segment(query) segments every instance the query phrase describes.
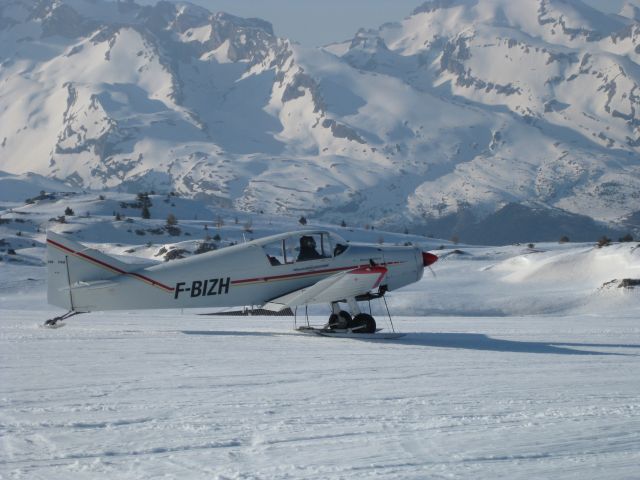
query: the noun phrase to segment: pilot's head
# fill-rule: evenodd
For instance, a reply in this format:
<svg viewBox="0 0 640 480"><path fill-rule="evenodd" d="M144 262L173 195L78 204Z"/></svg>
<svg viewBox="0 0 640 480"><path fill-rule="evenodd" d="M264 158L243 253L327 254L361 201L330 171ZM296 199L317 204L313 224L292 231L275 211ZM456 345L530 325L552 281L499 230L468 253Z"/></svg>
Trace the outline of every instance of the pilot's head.
<svg viewBox="0 0 640 480"><path fill-rule="evenodd" d="M316 245L316 243L313 237L309 236L302 236L300 240L301 249L315 249Z"/></svg>

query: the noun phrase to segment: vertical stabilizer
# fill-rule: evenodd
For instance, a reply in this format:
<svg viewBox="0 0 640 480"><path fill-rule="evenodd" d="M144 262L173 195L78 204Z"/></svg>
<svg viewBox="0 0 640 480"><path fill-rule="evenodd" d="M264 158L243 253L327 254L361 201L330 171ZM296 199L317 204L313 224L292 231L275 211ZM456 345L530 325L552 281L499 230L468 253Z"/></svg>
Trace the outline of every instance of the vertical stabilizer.
<svg viewBox="0 0 640 480"><path fill-rule="evenodd" d="M47 265L47 302L67 310L73 310L70 285L70 278L68 269L67 252L59 248L55 248L49 240L51 238L57 239L60 235L51 232L47 232L47 253L46 257Z"/></svg>
<svg viewBox="0 0 640 480"><path fill-rule="evenodd" d="M78 310L78 306L74 304L73 293L73 288L85 283L106 280L122 275L136 266L127 264L94 249L89 248L64 236L48 230L47 235L47 297L48 303L70 310Z"/></svg>

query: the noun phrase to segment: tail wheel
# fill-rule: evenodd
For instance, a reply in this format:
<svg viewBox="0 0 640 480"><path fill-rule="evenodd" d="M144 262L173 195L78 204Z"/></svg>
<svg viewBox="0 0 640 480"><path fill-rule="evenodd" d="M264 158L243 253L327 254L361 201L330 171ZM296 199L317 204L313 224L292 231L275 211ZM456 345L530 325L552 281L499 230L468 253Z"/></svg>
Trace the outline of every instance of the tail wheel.
<svg viewBox="0 0 640 480"><path fill-rule="evenodd" d="M349 328L349 326L353 321L351 315L345 311L341 311L337 314L334 313L330 315L328 324L330 329L344 329Z"/></svg>
<svg viewBox="0 0 640 480"><path fill-rule="evenodd" d="M353 317L350 327L354 333L376 333L376 323L374 319L371 315L365 313L361 313Z"/></svg>

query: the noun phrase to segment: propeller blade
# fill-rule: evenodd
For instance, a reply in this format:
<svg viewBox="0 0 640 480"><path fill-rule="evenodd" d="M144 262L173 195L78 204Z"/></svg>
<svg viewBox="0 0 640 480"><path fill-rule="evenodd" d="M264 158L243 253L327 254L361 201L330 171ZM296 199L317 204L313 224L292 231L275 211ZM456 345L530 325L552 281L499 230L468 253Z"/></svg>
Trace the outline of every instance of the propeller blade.
<svg viewBox="0 0 640 480"><path fill-rule="evenodd" d="M428 268L431 272L434 278L437 278L437 276L434 270L429 266L428 267Z"/></svg>

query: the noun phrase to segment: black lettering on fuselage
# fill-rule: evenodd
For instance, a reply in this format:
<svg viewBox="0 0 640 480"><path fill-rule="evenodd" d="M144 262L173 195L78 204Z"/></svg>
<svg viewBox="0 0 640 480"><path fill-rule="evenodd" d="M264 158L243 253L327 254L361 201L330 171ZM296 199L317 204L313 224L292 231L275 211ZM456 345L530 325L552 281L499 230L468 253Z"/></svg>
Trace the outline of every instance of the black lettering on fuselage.
<svg viewBox="0 0 640 480"><path fill-rule="evenodd" d="M186 282L177 282L174 292L174 299L177 299L182 292L189 293L192 298L203 296L207 296L228 294L231 282L230 276L225 278L219 278L200 280L192 280L190 287L185 288Z"/></svg>
<svg viewBox="0 0 640 480"><path fill-rule="evenodd" d="M174 299L177 299L180 292L184 291L183 285L184 287L185 283L186 282L178 282L176 285L174 297Z"/></svg>
<svg viewBox="0 0 640 480"><path fill-rule="evenodd" d="M196 280L192 282L191 291L191 297L196 297L201 295L202 291L202 281Z"/></svg>
<svg viewBox="0 0 640 480"><path fill-rule="evenodd" d="M230 283L230 277L225 278L227 279L221 279L218 290L218 294L223 294L223 287L224 289L224 294L227 294L229 289Z"/></svg>

